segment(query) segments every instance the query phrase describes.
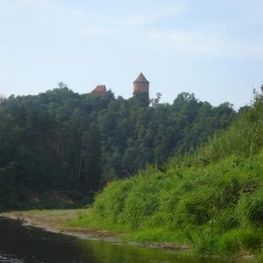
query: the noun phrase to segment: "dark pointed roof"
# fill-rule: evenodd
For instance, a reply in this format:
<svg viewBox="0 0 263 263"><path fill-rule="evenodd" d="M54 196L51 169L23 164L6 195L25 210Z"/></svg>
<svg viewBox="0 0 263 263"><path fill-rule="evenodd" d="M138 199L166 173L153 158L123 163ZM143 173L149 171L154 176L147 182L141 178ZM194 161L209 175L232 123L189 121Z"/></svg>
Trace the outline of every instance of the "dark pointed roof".
<svg viewBox="0 0 263 263"><path fill-rule="evenodd" d="M140 73L139 75L134 82L135 83L149 83L149 82L143 74L144 73Z"/></svg>

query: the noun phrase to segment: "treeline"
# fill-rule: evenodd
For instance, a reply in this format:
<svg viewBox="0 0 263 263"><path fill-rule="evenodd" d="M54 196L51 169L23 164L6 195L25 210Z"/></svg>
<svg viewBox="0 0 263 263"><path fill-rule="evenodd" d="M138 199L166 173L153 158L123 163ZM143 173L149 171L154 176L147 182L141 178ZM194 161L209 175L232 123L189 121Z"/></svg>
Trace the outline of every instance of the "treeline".
<svg viewBox="0 0 263 263"><path fill-rule="evenodd" d="M237 114L228 102L215 108L207 102L202 102L196 99L193 94L185 93L179 94L172 104L164 104L159 102L160 96L148 102L143 95L138 95L126 100L121 97L117 97L109 90L105 96L94 96L87 94L82 95L75 93L69 89L64 84L60 84L58 88L35 96L11 96L0 101L0 208L21 207L30 198L37 201L39 193L54 191L76 191L86 193L95 191L105 182L114 178L122 178L134 174L138 169L142 169L149 164L158 166L168 159L170 155L193 149L202 142L206 141L216 130L223 129L229 126Z"/></svg>

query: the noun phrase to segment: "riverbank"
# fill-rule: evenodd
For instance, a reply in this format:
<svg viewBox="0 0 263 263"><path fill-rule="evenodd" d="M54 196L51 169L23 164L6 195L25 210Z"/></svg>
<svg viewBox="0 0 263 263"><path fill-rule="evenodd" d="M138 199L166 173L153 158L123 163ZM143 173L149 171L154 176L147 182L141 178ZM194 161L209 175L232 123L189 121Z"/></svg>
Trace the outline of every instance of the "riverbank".
<svg viewBox="0 0 263 263"><path fill-rule="evenodd" d="M70 210L41 210L21 211L17 211L2 213L0 213L0 217L21 221L23 225L30 226L43 229L43 230L54 233L58 233L88 240L99 240L111 242L132 244L136 246L169 250L173 250L181 253L194 254L194 253L190 246L182 245L166 242L135 242L130 239L133 233L125 233L121 231L111 231L104 229L98 229L94 227L82 226L84 227L75 226L74 222L80 219L83 213L87 214L88 213L87 209L72 209ZM260 262L253 255L249 255L245 253L231 258L231 262Z"/></svg>
<svg viewBox="0 0 263 263"><path fill-rule="evenodd" d="M74 222L78 221L83 213L88 214L87 209L72 209L70 210L41 210L21 211L17 211L2 213L1 212L0 217L4 217L10 219L17 220L21 221L24 225L40 228L46 231L55 233L59 233L72 236L83 239L92 240L100 240L114 242L124 242L139 246L153 248L165 249L170 250L175 250L183 252L190 252L191 248L187 246L166 242L137 242L131 241L127 236L131 233L125 233L121 231L111 231L107 230L102 227L99 229L93 226L76 226Z"/></svg>
<svg viewBox="0 0 263 263"><path fill-rule="evenodd" d="M0 218L0 262L14 262L18 263L29 262L60 262L67 263L78 262L101 263L116 263L120 262L131 263L159 262L204 263L234 263L233 261L223 257L209 257L200 255L184 254L173 251L168 251L160 249L154 249L139 247L125 243L107 242L96 240L87 240L65 235L48 232L35 227L24 226L18 221L5 218Z"/></svg>
<svg viewBox="0 0 263 263"><path fill-rule="evenodd" d="M120 239L118 234L105 230L89 229L82 227L78 227L70 226L71 222L78 219L79 215L83 212L83 209L72 209L68 210L42 210L20 211L8 212L0 214L0 217L3 217L11 219L20 221L25 225L40 228L46 231L55 233L59 233L63 234L77 237L82 239L111 241L114 242L118 241Z"/></svg>

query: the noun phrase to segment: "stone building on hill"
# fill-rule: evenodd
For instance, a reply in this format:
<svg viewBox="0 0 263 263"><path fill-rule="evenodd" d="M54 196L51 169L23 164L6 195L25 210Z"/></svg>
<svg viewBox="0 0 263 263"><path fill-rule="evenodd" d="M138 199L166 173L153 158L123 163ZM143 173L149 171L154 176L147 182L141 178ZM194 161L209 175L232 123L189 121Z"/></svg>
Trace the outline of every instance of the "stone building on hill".
<svg viewBox="0 0 263 263"><path fill-rule="evenodd" d="M97 85L97 86L91 93L91 95L100 96L105 96L107 93L106 85Z"/></svg>
<svg viewBox="0 0 263 263"><path fill-rule="evenodd" d="M139 96L144 98L145 102L149 100L149 87L150 83L149 82L143 74L144 73L140 73L139 75L133 83L133 95L135 96L139 95ZM106 85L98 85L90 94L94 96L100 96L104 97L107 93Z"/></svg>
<svg viewBox="0 0 263 263"><path fill-rule="evenodd" d="M143 94L147 95L148 100L149 98L149 84L150 84L149 82L143 74L144 73L140 73L136 80L133 83L133 87L134 89L133 94L135 95L139 94Z"/></svg>

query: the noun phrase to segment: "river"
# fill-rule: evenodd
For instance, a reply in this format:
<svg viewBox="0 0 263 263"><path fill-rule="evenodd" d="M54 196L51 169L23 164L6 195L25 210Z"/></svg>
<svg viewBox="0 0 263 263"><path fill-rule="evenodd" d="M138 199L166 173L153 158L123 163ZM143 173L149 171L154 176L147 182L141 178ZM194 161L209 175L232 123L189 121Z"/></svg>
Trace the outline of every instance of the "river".
<svg viewBox="0 0 263 263"><path fill-rule="evenodd" d="M74 263L124 263L228 263L232 261L224 259L218 259L184 256L172 251L167 251L156 249L143 248L132 245L127 245L102 241L98 241L84 240L69 236L60 234L50 233L40 229L22 225L17 221L0 218L0 262L25 263Z"/></svg>

